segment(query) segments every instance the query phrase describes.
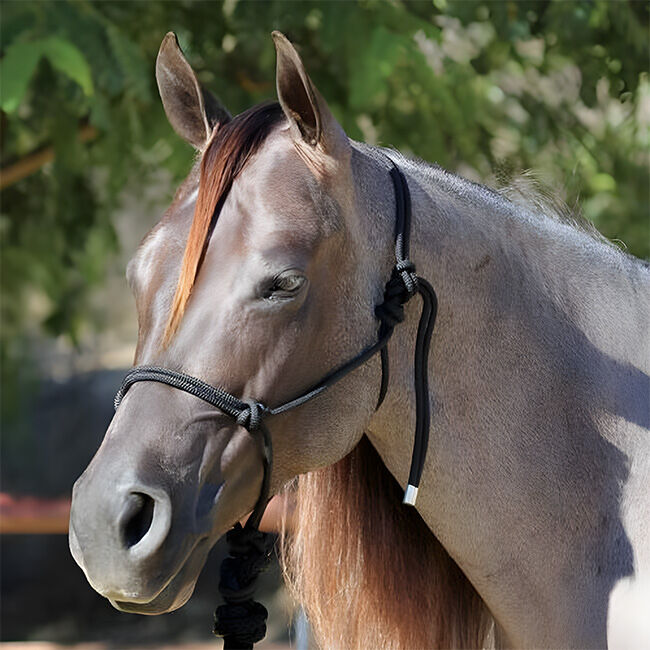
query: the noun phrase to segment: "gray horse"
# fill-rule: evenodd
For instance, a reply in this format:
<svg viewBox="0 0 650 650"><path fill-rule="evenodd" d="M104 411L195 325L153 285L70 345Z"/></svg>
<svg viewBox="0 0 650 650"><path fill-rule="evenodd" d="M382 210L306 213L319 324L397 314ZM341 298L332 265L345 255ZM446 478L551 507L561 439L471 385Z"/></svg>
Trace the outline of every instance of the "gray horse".
<svg viewBox="0 0 650 650"><path fill-rule="evenodd" d="M382 368L376 357L315 399L294 410L268 419L274 450L271 493L291 482L292 523L283 552L288 577L325 648L538 647L603 647L608 643L641 647L650 583L650 273L647 266L588 232L433 166L384 150L407 178L413 203L412 258L437 291L440 307L430 360L431 437L416 509L401 505L399 485L406 485L413 440L412 348L418 316L417 299L406 307L406 319L390 341L391 379L384 403L375 411ZM293 46L276 32L278 104L257 106L234 118L198 82L172 34L165 37L157 59L157 78L165 110L175 131L196 147L200 158L160 222L143 241L127 270L140 318L136 362L180 370L237 395L276 405L294 396L377 339L374 311L394 262L395 199L388 174L369 147L349 140L308 76ZM93 587L121 610L146 614L169 612L187 602L211 545L254 507L262 481L260 441L231 419L194 396L159 383L140 382L126 394L93 461L75 484L70 527L71 551Z"/></svg>

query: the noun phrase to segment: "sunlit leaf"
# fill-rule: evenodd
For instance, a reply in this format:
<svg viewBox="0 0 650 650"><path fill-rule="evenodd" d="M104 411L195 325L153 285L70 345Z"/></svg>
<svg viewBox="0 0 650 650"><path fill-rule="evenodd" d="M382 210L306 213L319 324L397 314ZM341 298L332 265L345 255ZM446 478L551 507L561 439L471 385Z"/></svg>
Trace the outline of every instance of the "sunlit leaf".
<svg viewBox="0 0 650 650"><path fill-rule="evenodd" d="M89 65L84 56L75 45L68 41L58 37L50 37L41 41L41 49L42 53L49 61L53 67L67 76L80 85L86 95L91 95L93 92L93 84Z"/></svg>
<svg viewBox="0 0 650 650"><path fill-rule="evenodd" d="M9 47L5 56L0 63L0 85L1 97L0 104L3 110L8 113L14 112L22 101L30 81L41 58L45 56L53 67L67 76L80 85L86 95L91 95L93 91L93 85L89 65L81 52L71 43L61 38L53 36L47 38L25 42L18 42Z"/></svg>
<svg viewBox="0 0 650 650"><path fill-rule="evenodd" d="M24 96L31 78L42 55L41 43L18 42L8 48L4 57L0 63L0 105L5 112L11 113L17 109Z"/></svg>

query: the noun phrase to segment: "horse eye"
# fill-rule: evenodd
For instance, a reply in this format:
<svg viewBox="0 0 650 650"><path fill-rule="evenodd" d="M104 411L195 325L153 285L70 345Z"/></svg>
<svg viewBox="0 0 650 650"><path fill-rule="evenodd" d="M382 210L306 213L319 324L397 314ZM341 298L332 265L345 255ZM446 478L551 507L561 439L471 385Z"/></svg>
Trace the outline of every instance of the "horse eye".
<svg viewBox="0 0 650 650"><path fill-rule="evenodd" d="M295 271L285 271L275 276L269 284L267 289L264 293L264 298L289 298L296 294L304 284L306 279L305 276Z"/></svg>

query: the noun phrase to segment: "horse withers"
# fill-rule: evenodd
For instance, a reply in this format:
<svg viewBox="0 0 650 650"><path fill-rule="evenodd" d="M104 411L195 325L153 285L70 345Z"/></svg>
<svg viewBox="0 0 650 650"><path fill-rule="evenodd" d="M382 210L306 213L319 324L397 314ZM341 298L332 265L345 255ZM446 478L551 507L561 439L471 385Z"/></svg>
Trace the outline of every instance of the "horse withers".
<svg viewBox="0 0 650 650"><path fill-rule="evenodd" d="M401 504L400 486L406 486L413 444L414 402L411 354L419 314L415 300L405 308L405 321L390 341L391 377L383 404L376 409L382 369L376 356L316 398L293 410L266 418L274 455L269 491L276 494L291 480L296 507L284 554L287 576L323 647L370 648L480 647L486 645L529 647L604 647L610 641L638 645L644 630L625 627L635 606L642 610L650 578L650 337L650 274L648 267L588 232L426 163L383 150L406 178L413 206L411 256L420 274L434 284L441 304L430 360L431 437L416 509ZM135 362L180 371L242 398L273 406L298 395L377 339L375 311L394 263L395 197L386 166L373 148L349 140L307 74L295 48L276 32L278 104L259 105L233 118L199 83L171 33L163 41L155 67L163 104L173 128L197 149L200 157L158 225L145 238L126 271L137 302L139 331ZM74 487L70 532L70 549L94 588L123 611L157 615L186 603L210 548L231 526L254 508L263 483L263 451L259 439L222 410L162 382L135 383L125 396L94 459Z"/></svg>

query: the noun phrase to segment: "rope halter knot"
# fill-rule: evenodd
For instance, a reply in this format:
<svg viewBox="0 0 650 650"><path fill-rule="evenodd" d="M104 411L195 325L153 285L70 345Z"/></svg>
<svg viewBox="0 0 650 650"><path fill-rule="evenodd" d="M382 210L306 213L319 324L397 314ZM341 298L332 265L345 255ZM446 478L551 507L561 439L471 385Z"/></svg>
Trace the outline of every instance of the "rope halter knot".
<svg viewBox="0 0 650 650"><path fill-rule="evenodd" d="M253 649L253 644L263 639L266 633L267 610L262 604L253 600L259 574L270 564L274 541L274 536L247 525L243 527L238 523L225 535L229 550L229 556L223 560L220 572L219 590L225 603L217 608L215 614L214 635L224 637L224 650L231 650Z"/></svg>
<svg viewBox="0 0 650 650"><path fill-rule="evenodd" d="M404 304L410 300L418 291L418 278L414 263L407 258L396 263L389 279L385 286L383 302L375 307L375 315L387 329L391 330L398 324L404 321Z"/></svg>
<svg viewBox="0 0 650 650"><path fill-rule="evenodd" d="M394 269L401 279L404 288L408 294L408 298L414 297L418 290L418 278L415 265L410 259L399 260L395 265Z"/></svg>
<svg viewBox="0 0 650 650"><path fill-rule="evenodd" d="M245 400L247 407L240 412L236 419L237 424L243 427L249 431L254 431L259 429L262 422L262 417L267 409L260 403L254 400Z"/></svg>

